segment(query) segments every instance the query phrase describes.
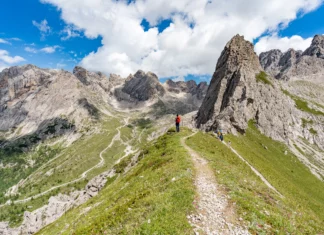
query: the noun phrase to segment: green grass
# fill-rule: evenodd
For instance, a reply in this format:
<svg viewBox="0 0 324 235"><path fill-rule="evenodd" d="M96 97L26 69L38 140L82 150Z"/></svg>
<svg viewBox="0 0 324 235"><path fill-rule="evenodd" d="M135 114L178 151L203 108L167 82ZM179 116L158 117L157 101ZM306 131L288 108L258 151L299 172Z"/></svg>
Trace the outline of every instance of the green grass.
<svg viewBox="0 0 324 235"><path fill-rule="evenodd" d="M153 127L152 126L153 123L151 119L147 118L141 118L136 120L132 123L132 124L140 128L141 129Z"/></svg>
<svg viewBox="0 0 324 235"><path fill-rule="evenodd" d="M27 177L38 169L41 165L45 163L54 157L62 151L61 147L56 145L50 147L45 145L42 145L28 153L15 153L7 155L6 151L0 150L0 159L5 157L10 158L11 163L14 164L13 166L5 169L0 169L0 204L4 203L7 199L3 195L8 188L18 183L22 179ZM27 163L28 159L34 161L33 167L26 168Z"/></svg>
<svg viewBox="0 0 324 235"><path fill-rule="evenodd" d="M249 128L245 135L234 136L229 134L225 136L226 141L230 140L232 146L272 184L285 198L283 199L267 188L263 182L251 171L249 167L245 164L224 145L212 135L199 133L188 141L189 145L208 159L215 172L218 182L225 185L231 197L232 201L236 203L238 209L238 213L246 220L250 222L250 231L254 233L267 234L314 234L324 232L324 183L319 180L289 151L285 145L275 141L261 134L253 124L249 122ZM265 225L271 226L267 230ZM266 150L262 145L268 146Z"/></svg>
<svg viewBox="0 0 324 235"><path fill-rule="evenodd" d="M286 90L282 89L282 92L286 95L288 96L295 101L296 107L300 110L304 112L305 112L316 115L324 115L324 113L318 110L313 109L308 106L308 102L304 100L297 96L291 94Z"/></svg>
<svg viewBox="0 0 324 235"><path fill-rule="evenodd" d="M20 199L31 196L44 191L56 185L65 183L80 177L81 174L93 166L99 163L99 153L108 146L114 135L117 133L116 128L121 125L117 119L109 119L100 126L100 133L94 134L90 136L86 136L86 135L71 145L62 152L60 157L32 175L30 178L20 190L21 195ZM52 171L54 173L47 177L46 173ZM94 169L99 174L98 169ZM101 168L101 172L105 170ZM106 152L112 151L111 149ZM115 152L111 155L114 156Z"/></svg>
<svg viewBox="0 0 324 235"><path fill-rule="evenodd" d="M268 75L263 71L260 72L260 73L256 75L256 80L257 82L261 82L265 84L273 86L272 82L268 79Z"/></svg>
<svg viewBox="0 0 324 235"><path fill-rule="evenodd" d="M194 209L192 203L195 195L192 180L192 163L186 151L180 144L180 137L190 134L189 130L183 130L180 134L171 132L161 137L156 141L142 150L140 155L141 159L137 165L131 170L125 174L121 174L116 180L104 188L97 197L91 199L83 205L68 212L60 219L42 230L38 234L86 234L192 234L192 229L187 220L186 216ZM126 159L117 166L118 172L123 172L122 168L126 166L129 159ZM86 207L93 207L90 211L84 214L82 213Z"/></svg>

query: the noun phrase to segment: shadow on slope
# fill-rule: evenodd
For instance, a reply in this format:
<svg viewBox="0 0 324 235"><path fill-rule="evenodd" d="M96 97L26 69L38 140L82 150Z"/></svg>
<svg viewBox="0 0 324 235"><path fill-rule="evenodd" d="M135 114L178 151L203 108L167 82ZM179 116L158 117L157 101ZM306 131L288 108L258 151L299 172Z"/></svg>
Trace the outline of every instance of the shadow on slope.
<svg viewBox="0 0 324 235"><path fill-rule="evenodd" d="M75 125L69 122L68 120L59 118L43 121L35 132L25 136L10 140L1 140L0 145L0 162L3 166L0 170L0 204L5 200L3 195L6 190L13 185L17 184L20 180L25 178L43 164L55 156L60 152L60 148L56 146L47 146L43 145L39 146L39 144L47 140L68 134L75 131ZM35 148L36 146L40 147Z"/></svg>

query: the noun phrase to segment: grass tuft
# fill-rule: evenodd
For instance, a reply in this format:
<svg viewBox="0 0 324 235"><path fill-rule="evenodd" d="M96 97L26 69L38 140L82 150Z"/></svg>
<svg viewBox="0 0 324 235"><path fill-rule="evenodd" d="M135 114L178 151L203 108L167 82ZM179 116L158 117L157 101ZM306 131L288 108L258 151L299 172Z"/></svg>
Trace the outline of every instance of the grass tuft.
<svg viewBox="0 0 324 235"><path fill-rule="evenodd" d="M272 82L268 79L268 75L263 71L260 72L260 73L256 75L256 78L257 82L261 82L265 84L273 86Z"/></svg>

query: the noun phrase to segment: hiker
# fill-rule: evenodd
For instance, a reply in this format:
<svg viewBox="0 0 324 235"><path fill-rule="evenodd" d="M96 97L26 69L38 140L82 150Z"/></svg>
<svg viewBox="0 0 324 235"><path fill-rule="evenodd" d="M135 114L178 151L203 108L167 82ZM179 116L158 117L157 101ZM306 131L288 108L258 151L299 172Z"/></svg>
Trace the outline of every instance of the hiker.
<svg viewBox="0 0 324 235"><path fill-rule="evenodd" d="M221 131L219 138L222 142L224 139L222 132Z"/></svg>
<svg viewBox="0 0 324 235"><path fill-rule="evenodd" d="M221 130L217 130L217 136L222 142L224 138L223 135L223 134Z"/></svg>
<svg viewBox="0 0 324 235"><path fill-rule="evenodd" d="M176 131L179 132L180 130L180 125L181 119L178 113L175 120L176 124Z"/></svg>

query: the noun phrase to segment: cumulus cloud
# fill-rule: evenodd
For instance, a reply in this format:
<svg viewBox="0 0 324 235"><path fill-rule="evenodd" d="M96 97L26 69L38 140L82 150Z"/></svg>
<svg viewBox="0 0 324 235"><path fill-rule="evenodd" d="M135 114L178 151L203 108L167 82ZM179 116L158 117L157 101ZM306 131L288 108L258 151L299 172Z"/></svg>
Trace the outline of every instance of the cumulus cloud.
<svg viewBox="0 0 324 235"><path fill-rule="evenodd" d="M57 46L53 46L45 47L41 49L40 50L40 51L45 53L50 54L54 53L56 50L57 49L62 48L60 46L56 45Z"/></svg>
<svg viewBox="0 0 324 235"><path fill-rule="evenodd" d="M130 2L125 0L118 1L112 0L42 0L42 2L56 5L61 12L62 18L67 24L83 30L84 35L89 38L95 38L101 35L103 46L88 55L81 61L81 65L91 70L99 70L106 73L116 73L125 76L140 69L153 71L161 77L180 77L189 74L201 75L213 73L219 55L227 41L237 33L244 35L246 39L252 41L267 32L272 34L296 18L298 13L307 13L317 8L324 0L274 0L270 1L262 0L234 0L230 1L216 0L138 0ZM157 27L163 19L171 19L172 23L163 32L159 32ZM146 32L141 26L142 19L146 19L151 28Z"/></svg>
<svg viewBox="0 0 324 235"><path fill-rule="evenodd" d="M48 36L51 32L51 28L48 24L47 20L45 19L39 23L34 20L32 22L33 25L38 28L41 34L41 39L44 40L45 40L46 36Z"/></svg>
<svg viewBox="0 0 324 235"><path fill-rule="evenodd" d="M9 52L5 50L1 50L0 48L0 61L3 61L5 63L11 65L9 64L14 64L25 61L25 59L19 56L15 56L13 57L9 56Z"/></svg>
<svg viewBox="0 0 324 235"><path fill-rule="evenodd" d="M289 37L285 37L281 38L279 37L275 34L276 35L267 36L260 38L260 39L257 44L256 42L255 49L258 54L262 52L271 50L272 49L278 49L284 52L291 48L295 49L296 50L301 50L303 51L309 47L311 43L313 38L307 38L305 39L297 35L296 35Z"/></svg>

